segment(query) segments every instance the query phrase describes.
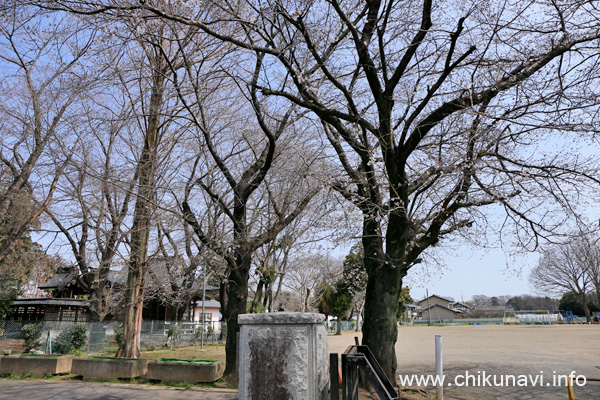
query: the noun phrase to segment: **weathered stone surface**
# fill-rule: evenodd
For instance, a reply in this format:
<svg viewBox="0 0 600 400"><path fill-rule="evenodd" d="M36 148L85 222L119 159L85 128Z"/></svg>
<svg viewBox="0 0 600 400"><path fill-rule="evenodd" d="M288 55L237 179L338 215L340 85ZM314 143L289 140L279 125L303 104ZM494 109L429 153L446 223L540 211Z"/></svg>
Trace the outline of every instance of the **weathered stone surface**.
<svg viewBox="0 0 600 400"><path fill-rule="evenodd" d="M4 356L0 361L0 373L10 373L17 376L28 375L32 375L36 377L42 377L49 374L69 373L71 370L73 355L65 355L63 356L54 357L24 356Z"/></svg>
<svg viewBox="0 0 600 400"><path fill-rule="evenodd" d="M122 359L105 359L83 358L74 358L72 362L71 373L77 375L81 375L84 380L115 380L121 378L127 378L129 379L147 374L147 360L143 359L128 360Z"/></svg>
<svg viewBox="0 0 600 400"><path fill-rule="evenodd" d="M306 324L319 324L325 322L325 315L316 313L288 312L278 312L274 313L244 314L238 315L238 325L258 325L281 324L289 324L293 325Z"/></svg>
<svg viewBox="0 0 600 400"><path fill-rule="evenodd" d="M221 361L217 361L211 364L183 363L172 362L150 361L148 364L148 371L146 376L148 379L159 380L163 382L188 382L192 383L215 382L223 376L224 369L224 365Z"/></svg>
<svg viewBox="0 0 600 400"><path fill-rule="evenodd" d="M328 395L328 341L326 332L322 323L325 317L319 314L299 313L274 313L270 314L240 315L238 320L240 324L239 381L239 391L240 399L255 400L317 400L326 399Z"/></svg>

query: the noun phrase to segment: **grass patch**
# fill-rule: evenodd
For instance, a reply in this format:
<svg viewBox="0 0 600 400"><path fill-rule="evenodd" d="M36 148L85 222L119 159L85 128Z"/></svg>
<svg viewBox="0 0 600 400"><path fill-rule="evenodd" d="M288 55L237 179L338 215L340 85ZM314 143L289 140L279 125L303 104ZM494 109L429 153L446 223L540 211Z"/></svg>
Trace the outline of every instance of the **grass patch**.
<svg viewBox="0 0 600 400"><path fill-rule="evenodd" d="M195 386L193 383L187 382L166 382L165 381L164 386L173 387L183 388L187 389L191 388Z"/></svg>
<svg viewBox="0 0 600 400"><path fill-rule="evenodd" d="M186 346L171 350L163 347L157 347L151 350L145 349L141 352L140 358L148 360L159 360L162 358L185 359L190 360L216 360L225 361L225 344L213 344L209 345L205 345L202 351L199 346ZM103 352L95 354L97 356L102 356L109 357L117 353L117 349L115 346L114 350L110 348Z"/></svg>
<svg viewBox="0 0 600 400"><path fill-rule="evenodd" d="M121 360L134 361L138 359L133 358L124 358L118 357L100 356L90 356L87 358L94 359L102 359L117 360Z"/></svg>
<svg viewBox="0 0 600 400"><path fill-rule="evenodd" d="M62 354L20 354L19 357L58 357L62 356Z"/></svg>
<svg viewBox="0 0 600 400"><path fill-rule="evenodd" d="M213 364L216 362L213 360L193 359L186 359L166 358L162 358L157 361L161 362L182 363L208 364Z"/></svg>

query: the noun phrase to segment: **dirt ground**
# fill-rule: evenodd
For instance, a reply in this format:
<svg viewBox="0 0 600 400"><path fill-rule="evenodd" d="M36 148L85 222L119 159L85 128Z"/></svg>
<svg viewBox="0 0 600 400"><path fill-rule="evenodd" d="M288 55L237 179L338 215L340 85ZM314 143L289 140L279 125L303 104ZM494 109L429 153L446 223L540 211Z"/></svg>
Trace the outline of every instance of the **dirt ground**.
<svg viewBox="0 0 600 400"><path fill-rule="evenodd" d="M435 373L434 340L436 334L442 335L444 372L447 376L446 381L452 384L444 389L445 400L512 400L567 399L567 387L554 385L553 378L557 375L568 375L572 372L591 378L600 378L600 325L552 325L548 326L504 325L482 325L478 326L450 326L434 327L420 326L399 328L396 349L398 361L398 374L404 376L412 374L426 375ZM199 347L189 347L173 350L159 349L149 352L143 352L142 357L147 359L170 358L205 359L225 359L224 345L205 347L205 351L200 351ZM529 382L527 386L511 385L500 387L489 384L476 387L474 382L467 387L456 385L455 378L464 378L467 373L477 377L487 376L526 375L543 377L543 384ZM431 386L412 385L402 389L401 398L407 400L434 399L435 389ZM342 353L350 345L354 344L354 336L361 338L361 333L345 332L342 336L329 335L329 353ZM576 400L600 399L600 382L588 382L584 387L574 386ZM362 391L361 399L377 399ZM224 382L218 387L227 387L228 383Z"/></svg>
<svg viewBox="0 0 600 400"><path fill-rule="evenodd" d="M480 326L400 327L396 349L399 374L431 374L435 372L434 338L436 334L442 335L444 371L451 386L444 388L446 398L467 399L567 399L567 387L554 385L554 377L561 374L568 375L572 372L591 378L600 378L600 325L482 325ZM528 386L511 385L502 387L493 386L493 380L485 381L485 375L495 375L498 383L502 375L531 375L532 379L541 376L534 385L529 379ZM354 344L354 336L361 337L360 333L347 332L340 336L329 336L330 352L342 353L348 345ZM584 387L575 386L574 391L577 399L600 399L600 382L588 382ZM467 372L483 383L484 387L458 387L452 382L459 375L457 383L462 384ZM434 392L430 387L425 389L430 393Z"/></svg>

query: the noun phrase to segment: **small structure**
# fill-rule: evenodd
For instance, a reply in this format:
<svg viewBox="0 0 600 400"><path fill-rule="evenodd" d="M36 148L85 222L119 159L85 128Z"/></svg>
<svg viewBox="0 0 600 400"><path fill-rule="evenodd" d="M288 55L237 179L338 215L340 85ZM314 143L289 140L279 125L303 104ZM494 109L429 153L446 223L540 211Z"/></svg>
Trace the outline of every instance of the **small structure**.
<svg viewBox="0 0 600 400"><path fill-rule="evenodd" d="M89 289L80 275L77 267L73 266L62 267L57 270L56 274L43 284L38 286L38 288L50 292L52 297L57 298L76 298L76 296L85 295L89 293Z"/></svg>
<svg viewBox="0 0 600 400"><path fill-rule="evenodd" d="M8 373L19 376L21 375L30 374L36 377L42 377L46 375L54 374L69 373L71 370L73 355L22 355L20 356L10 356L2 357L0 364L0 373Z"/></svg>
<svg viewBox="0 0 600 400"><path fill-rule="evenodd" d="M239 347L239 398L246 400L284 399L289 400L324 400L328 398L328 338L324 327L325 315L313 313L279 312L262 314L242 314L237 318L240 326Z"/></svg>
<svg viewBox="0 0 600 400"><path fill-rule="evenodd" d="M38 286L38 288L48 292L52 295L46 298L21 298L14 301L11 305L11 312L10 319L20 321L55 321L84 322L89 321L90 317L89 309L91 303L87 300L78 299L75 297L87 295L89 291L78 271L79 270L74 266L59 268L56 274L43 284Z"/></svg>
<svg viewBox="0 0 600 400"><path fill-rule="evenodd" d="M455 311L447 307L437 304L435 304L423 309L422 312L422 316L423 320L429 320L435 322L441 320L447 320L455 318Z"/></svg>
<svg viewBox="0 0 600 400"><path fill-rule="evenodd" d="M435 305L439 305L447 308L451 310L454 303L455 303L453 299L444 297L434 294L420 301L419 304L423 310L427 308Z"/></svg>
<svg viewBox="0 0 600 400"><path fill-rule="evenodd" d="M145 375L147 372L147 360L143 359L134 359L110 357L89 357L85 358L74 358L72 362L71 374L82 376L84 380L115 380L120 378L125 379L129 379Z"/></svg>
<svg viewBox="0 0 600 400"><path fill-rule="evenodd" d="M453 302L450 308L451 308L456 311L458 311L464 313L468 312L471 308L469 305L459 302L455 302L454 304Z"/></svg>
<svg viewBox="0 0 600 400"><path fill-rule="evenodd" d="M409 320L413 320L421 316L421 312L422 308L420 305L412 304L406 304L406 308L404 313L403 316L404 318Z"/></svg>
<svg viewBox="0 0 600 400"><path fill-rule="evenodd" d="M11 311L10 320L21 321L50 321L81 322L86 322L90 320L90 316L89 312L90 302L86 300L59 298L37 298L35 299L16 299L11 305Z"/></svg>
<svg viewBox="0 0 600 400"><path fill-rule="evenodd" d="M173 382L208 383L217 381L223 376L224 368L224 364L220 361L198 360L161 359L157 361L150 361L148 364L148 371L146 377L152 380L159 380L163 382Z"/></svg>
<svg viewBox="0 0 600 400"><path fill-rule="evenodd" d="M204 303L204 321L207 326L211 326L216 331L220 331L220 323L222 315L221 312L221 306L220 302L208 298ZM183 320L197 323L202 322L202 313L203 303L201 300L195 302L190 306L190 310L184 314Z"/></svg>

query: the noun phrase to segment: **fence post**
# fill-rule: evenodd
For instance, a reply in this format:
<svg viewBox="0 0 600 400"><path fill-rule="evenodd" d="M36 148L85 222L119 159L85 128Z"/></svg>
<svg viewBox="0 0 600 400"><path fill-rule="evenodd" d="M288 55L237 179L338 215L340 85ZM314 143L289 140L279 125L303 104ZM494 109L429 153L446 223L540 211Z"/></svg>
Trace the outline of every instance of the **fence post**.
<svg viewBox="0 0 600 400"><path fill-rule="evenodd" d="M435 335L435 350L436 372L437 379L436 386L436 400L443 400L443 386L442 382L443 370L443 366L442 343L442 335Z"/></svg>
<svg viewBox="0 0 600 400"><path fill-rule="evenodd" d="M93 323L90 323L88 326L88 330L89 330L88 334L88 338L87 351L86 353L89 354L90 353L90 349L92 338L93 327Z"/></svg>
<svg viewBox="0 0 600 400"><path fill-rule="evenodd" d="M338 353L330 353L330 400L339 400L339 366Z"/></svg>

